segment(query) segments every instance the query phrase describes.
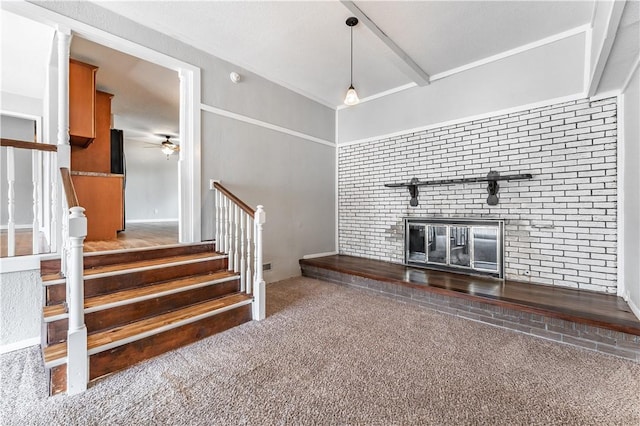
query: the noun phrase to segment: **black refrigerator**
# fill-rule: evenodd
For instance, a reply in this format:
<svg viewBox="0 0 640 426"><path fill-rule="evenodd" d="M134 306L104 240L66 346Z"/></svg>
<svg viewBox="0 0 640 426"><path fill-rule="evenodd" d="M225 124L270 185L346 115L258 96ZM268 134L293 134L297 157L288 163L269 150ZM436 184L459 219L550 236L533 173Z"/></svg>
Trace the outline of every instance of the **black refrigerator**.
<svg viewBox="0 0 640 426"><path fill-rule="evenodd" d="M111 173L123 175L122 202L123 207L121 228L118 232L125 230L125 199L126 177L126 165L124 147L123 130L111 129Z"/></svg>

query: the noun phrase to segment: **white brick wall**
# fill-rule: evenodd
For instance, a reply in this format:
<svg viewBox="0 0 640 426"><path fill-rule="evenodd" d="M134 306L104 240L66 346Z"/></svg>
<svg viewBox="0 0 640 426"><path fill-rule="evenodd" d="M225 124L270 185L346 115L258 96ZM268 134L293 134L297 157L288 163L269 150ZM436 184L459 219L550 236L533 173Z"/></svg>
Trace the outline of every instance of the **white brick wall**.
<svg viewBox="0 0 640 426"><path fill-rule="evenodd" d="M616 98L596 101L580 100L453 125L371 142L339 147L339 245L340 253L400 263L403 261L403 217L480 217L505 219L505 272L508 279L616 293L616 179ZM409 207L409 191L404 188L385 188L384 183L406 182L414 177L424 180L485 176L492 169L504 174L533 173L533 180L500 182L498 206L487 206L486 183L472 183L419 188L419 207Z"/></svg>

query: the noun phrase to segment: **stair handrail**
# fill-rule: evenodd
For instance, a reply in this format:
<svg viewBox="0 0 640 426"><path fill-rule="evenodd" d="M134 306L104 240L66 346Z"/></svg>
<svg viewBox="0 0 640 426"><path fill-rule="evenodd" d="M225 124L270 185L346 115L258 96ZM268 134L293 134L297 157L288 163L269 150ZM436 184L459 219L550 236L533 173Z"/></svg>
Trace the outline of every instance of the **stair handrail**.
<svg viewBox="0 0 640 426"><path fill-rule="evenodd" d="M226 188L218 181L214 181L213 185L215 204L215 230L216 250L228 255L228 270L240 274L240 289L248 294L253 294L253 320L263 320L266 316L265 303L265 282L263 278L263 245L262 238L263 226L266 221L266 215L262 205L258 205L255 210Z"/></svg>
<svg viewBox="0 0 640 426"><path fill-rule="evenodd" d="M83 250L84 240L87 234L87 219L84 213L85 209L80 206L71 176L68 168L60 168L61 179L67 207L64 212L63 227L63 246L61 258L61 269L66 281L66 302L68 313L67 358L67 393L71 395L83 392L87 388L88 374L87 331L84 318L84 303Z"/></svg>

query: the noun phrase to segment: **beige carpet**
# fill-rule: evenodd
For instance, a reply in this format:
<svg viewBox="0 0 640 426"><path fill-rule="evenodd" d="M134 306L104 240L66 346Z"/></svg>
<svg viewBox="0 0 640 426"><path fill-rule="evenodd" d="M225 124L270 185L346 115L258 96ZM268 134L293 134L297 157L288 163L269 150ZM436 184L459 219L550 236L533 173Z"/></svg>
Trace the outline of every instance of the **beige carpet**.
<svg viewBox="0 0 640 426"><path fill-rule="evenodd" d="M558 344L398 302L356 290L311 279L299 278L268 285L268 318L262 322L252 322L103 379L80 396L47 398L39 352L34 348L1 356L0 424L84 425L131 424L228 425L328 424L332 425L495 424L640 425L640 365L628 361Z"/></svg>

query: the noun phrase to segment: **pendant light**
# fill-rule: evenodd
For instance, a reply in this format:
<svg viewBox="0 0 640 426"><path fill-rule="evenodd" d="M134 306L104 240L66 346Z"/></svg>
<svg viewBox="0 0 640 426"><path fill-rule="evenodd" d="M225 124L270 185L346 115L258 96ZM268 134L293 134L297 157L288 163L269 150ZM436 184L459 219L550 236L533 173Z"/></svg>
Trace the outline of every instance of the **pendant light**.
<svg viewBox="0 0 640 426"><path fill-rule="evenodd" d="M353 85L353 27L358 24L358 19L355 17L349 17L346 21L346 25L350 27L351 33L351 72L350 85L345 98L344 103L349 106L355 105L359 103L359 99L355 89Z"/></svg>

